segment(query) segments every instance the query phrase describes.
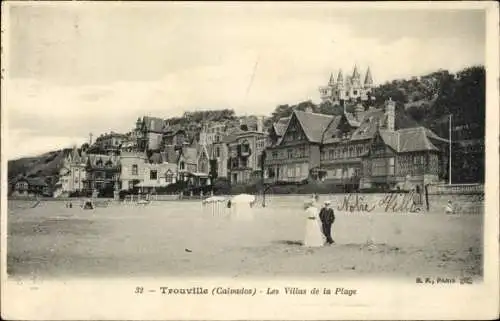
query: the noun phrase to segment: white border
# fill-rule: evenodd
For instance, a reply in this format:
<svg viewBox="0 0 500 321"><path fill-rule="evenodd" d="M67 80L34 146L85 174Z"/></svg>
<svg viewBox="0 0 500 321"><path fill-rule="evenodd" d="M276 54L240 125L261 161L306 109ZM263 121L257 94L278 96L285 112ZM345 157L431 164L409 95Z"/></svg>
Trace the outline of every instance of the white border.
<svg viewBox="0 0 500 321"><path fill-rule="evenodd" d="M283 281L268 279L238 280L209 278L196 280L168 279L125 279L117 280L101 279L49 281L19 284L14 281L6 281L6 192L7 160L4 155L6 128L6 106L2 104L2 147L1 171L2 175L1 230L2 237L1 248L2 286L1 297L2 317L6 319L154 319L366 319L479 319L496 317L499 312L499 292L498 248L499 232L498 216L499 210L499 95L498 86L499 64L499 29L498 4L493 2L412 2L364 3L287 3L288 6L318 6L360 9L454 9L487 9L487 75L486 176L486 206L484 228L484 248L485 266L483 283L466 286L421 287L413 283L403 283L393 280L359 278L355 279L317 280L295 280ZM308 287L348 287L357 288L359 293L356 297L301 296L295 297L284 296L226 297L198 296L182 297L165 296L160 294L137 296L132 290L139 285L157 289L161 286L179 287L202 286L209 288L213 285L258 288L287 286ZM8 10L10 3L2 2L2 32L9 23ZM2 63L4 79L8 78L7 60L8 50L3 50ZM89 3L42 3L36 5L89 5ZM279 3L248 3L247 6L279 6ZM8 47L8 32L3 32L2 43L4 48ZM146 3L133 2L126 5L166 5L163 3ZM108 2L92 4L109 6L125 4ZM2 102L7 92L5 82L2 82ZM191 3L186 5L206 6L214 4ZM228 6L241 5L237 3L227 3ZM30 1L21 5L31 5Z"/></svg>

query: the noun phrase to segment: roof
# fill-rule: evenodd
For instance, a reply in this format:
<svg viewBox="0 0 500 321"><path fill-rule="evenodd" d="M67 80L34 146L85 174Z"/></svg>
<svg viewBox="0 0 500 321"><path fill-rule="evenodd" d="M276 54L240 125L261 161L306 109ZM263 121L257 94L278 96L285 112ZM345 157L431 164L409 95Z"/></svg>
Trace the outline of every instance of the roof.
<svg viewBox="0 0 500 321"><path fill-rule="evenodd" d="M197 152L196 148L190 147L183 147L181 152L185 162L191 164L197 164Z"/></svg>
<svg viewBox="0 0 500 321"><path fill-rule="evenodd" d="M376 135L378 131L386 144L398 152L407 152L429 150L438 150L435 144L437 142L447 142L449 141L440 137L430 130L424 127L418 126L414 126L407 128L403 128L413 125L402 116L395 118L395 126L402 128L397 131L389 131L380 129L380 124L386 120L386 115L383 109L379 108L372 108L361 111L358 105L358 113L356 118L353 113L345 112L341 115L327 115L298 111L294 111L293 113L299 122L305 134L310 142L327 144L339 142L344 139L338 136L339 127L344 121L351 126L354 130L350 138L351 141L372 139ZM279 126L279 122L275 122L275 130ZM282 142L282 137L278 142L278 146Z"/></svg>
<svg viewBox="0 0 500 321"><path fill-rule="evenodd" d="M198 145L197 148L197 154L198 160L200 156L201 158L202 152L206 154L208 159L212 159L214 155L213 156L215 147L211 144L209 145Z"/></svg>
<svg viewBox="0 0 500 321"><path fill-rule="evenodd" d="M385 130L380 130L380 135L383 139L384 143L399 153L432 150L439 150L432 141L432 140L444 142L449 142L445 139L441 138L425 127L416 127L414 128L400 129L400 130L392 132Z"/></svg>
<svg viewBox="0 0 500 321"><path fill-rule="evenodd" d="M399 134L398 147L399 147L398 152L407 152L429 150L439 150L430 140L428 134L429 130L423 127L417 127L415 128L411 128L398 130L397 133ZM438 137L441 141L442 139Z"/></svg>
<svg viewBox="0 0 500 321"><path fill-rule="evenodd" d="M268 134L264 132L254 131L245 131L238 128L230 132L225 136L222 138L222 142L227 144L232 142L240 138L247 136L267 136Z"/></svg>
<svg viewBox="0 0 500 321"><path fill-rule="evenodd" d="M273 124L274 132L275 130L276 135L281 136L285 133L286 129L291 118L291 116L287 117L283 117Z"/></svg>
<svg viewBox="0 0 500 321"><path fill-rule="evenodd" d="M323 137L323 133L330 123L334 118L334 116L314 113L304 112L295 110L293 113L298 120L306 136L310 142L316 143L320 143Z"/></svg>

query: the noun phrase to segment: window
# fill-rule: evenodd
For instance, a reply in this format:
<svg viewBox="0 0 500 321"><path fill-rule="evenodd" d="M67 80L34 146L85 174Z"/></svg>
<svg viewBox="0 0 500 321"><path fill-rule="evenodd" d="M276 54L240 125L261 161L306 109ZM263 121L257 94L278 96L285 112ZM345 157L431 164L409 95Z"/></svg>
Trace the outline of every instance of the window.
<svg viewBox="0 0 500 321"><path fill-rule="evenodd" d="M165 179L167 183L173 183L173 173L169 170L168 170L165 176Z"/></svg>
<svg viewBox="0 0 500 321"><path fill-rule="evenodd" d="M328 158L330 159L334 159L335 153L334 152L336 151L332 150L329 150L329 154Z"/></svg>
<svg viewBox="0 0 500 321"><path fill-rule="evenodd" d="M241 153L249 153L250 151L250 145L248 141L244 141L241 146Z"/></svg>
<svg viewBox="0 0 500 321"><path fill-rule="evenodd" d="M277 159L278 158L278 154L277 151L273 151L272 153L272 157L273 159Z"/></svg>
<svg viewBox="0 0 500 321"><path fill-rule="evenodd" d="M288 157L289 159L293 158L293 150L292 149L288 149L287 151Z"/></svg>
<svg viewBox="0 0 500 321"><path fill-rule="evenodd" d="M134 164L133 166L132 164L132 175L137 176L138 174L138 165Z"/></svg>
<svg viewBox="0 0 500 321"><path fill-rule="evenodd" d="M150 173L150 180L156 180L158 179L157 170L151 170Z"/></svg>
<svg viewBox="0 0 500 321"><path fill-rule="evenodd" d="M292 166L288 167L287 172L288 175L286 175L290 178L295 176L294 173L294 167L290 167Z"/></svg>
<svg viewBox="0 0 500 321"><path fill-rule="evenodd" d="M414 165L423 165L424 163L424 156L419 155L415 155L414 158Z"/></svg>
<svg viewBox="0 0 500 321"><path fill-rule="evenodd" d="M180 164L180 170L184 170L185 168L185 163L181 161Z"/></svg>
<svg viewBox="0 0 500 321"><path fill-rule="evenodd" d="M248 167L248 161L245 157L245 159L242 159L241 163L241 167L246 168Z"/></svg>
<svg viewBox="0 0 500 321"><path fill-rule="evenodd" d="M216 157L220 157L220 147L216 147Z"/></svg>
<svg viewBox="0 0 500 321"><path fill-rule="evenodd" d="M357 89L356 91L355 89L353 92L354 95L357 95L358 93Z"/></svg>
<svg viewBox="0 0 500 321"><path fill-rule="evenodd" d="M372 175L375 176L385 176L386 174L386 164L385 159L381 158L377 158L379 159L373 159L372 162Z"/></svg>
<svg viewBox="0 0 500 321"><path fill-rule="evenodd" d="M394 175L395 173L395 161L394 157L390 157L392 158L389 158L388 173L388 175Z"/></svg>

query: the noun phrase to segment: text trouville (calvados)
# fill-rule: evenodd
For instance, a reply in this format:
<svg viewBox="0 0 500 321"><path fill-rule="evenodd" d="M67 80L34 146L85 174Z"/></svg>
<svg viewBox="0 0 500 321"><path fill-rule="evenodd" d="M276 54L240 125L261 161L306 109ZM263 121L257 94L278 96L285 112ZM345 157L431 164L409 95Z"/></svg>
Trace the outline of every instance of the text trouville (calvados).
<svg viewBox="0 0 500 321"><path fill-rule="evenodd" d="M208 288L201 287L183 288L178 288L160 287L161 294L172 295L207 295L211 293L213 295L250 295L252 296L256 294L256 288L240 288L218 287L214 287L210 292Z"/></svg>

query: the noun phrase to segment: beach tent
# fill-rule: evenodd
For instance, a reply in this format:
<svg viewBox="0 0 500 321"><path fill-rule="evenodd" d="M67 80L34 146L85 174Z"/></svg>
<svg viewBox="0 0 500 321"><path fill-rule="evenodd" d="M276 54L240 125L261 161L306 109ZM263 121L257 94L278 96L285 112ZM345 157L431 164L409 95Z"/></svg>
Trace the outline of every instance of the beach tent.
<svg viewBox="0 0 500 321"><path fill-rule="evenodd" d="M253 220L254 211L252 207L256 200L254 195L246 194L240 194L235 196L231 200L231 219L238 221L248 221Z"/></svg>

